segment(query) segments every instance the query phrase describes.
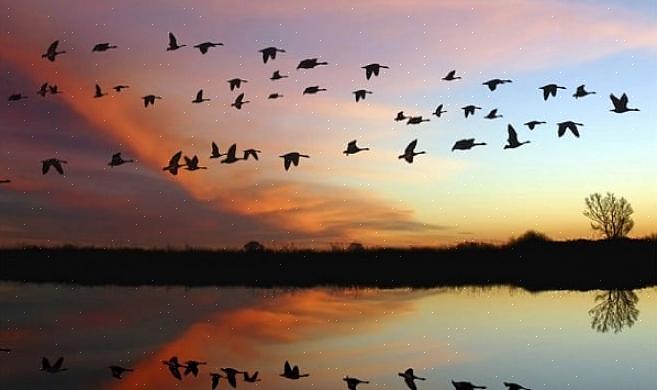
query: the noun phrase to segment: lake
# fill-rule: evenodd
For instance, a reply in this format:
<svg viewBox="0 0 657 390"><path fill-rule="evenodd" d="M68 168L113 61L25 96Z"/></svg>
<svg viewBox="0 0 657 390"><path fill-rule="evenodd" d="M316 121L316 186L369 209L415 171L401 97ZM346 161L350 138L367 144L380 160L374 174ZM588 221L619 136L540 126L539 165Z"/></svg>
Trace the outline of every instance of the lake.
<svg viewBox="0 0 657 390"><path fill-rule="evenodd" d="M358 389L406 389L398 373L410 367L427 381L417 381L418 389L453 389L450 380L465 380L494 389L504 389L503 381L517 382L533 389L620 389L653 390L657 388L657 287L631 291L551 291L535 293L503 286L438 289L289 289L147 287L76 287L61 285L0 283L0 347L13 349L9 352L0 352L0 388L10 389L210 389L209 372L219 372L221 366L260 372L261 383L238 383L238 388L283 389L345 389L344 375L371 381ZM189 376L178 382L161 362L175 355L185 360L207 361L198 377ZM295 382L279 377L286 359L311 375ZM66 372L50 374L39 371L42 355L53 361L64 355ZM113 379L107 366L115 364L136 369L121 380ZM219 388L230 388L223 380Z"/></svg>

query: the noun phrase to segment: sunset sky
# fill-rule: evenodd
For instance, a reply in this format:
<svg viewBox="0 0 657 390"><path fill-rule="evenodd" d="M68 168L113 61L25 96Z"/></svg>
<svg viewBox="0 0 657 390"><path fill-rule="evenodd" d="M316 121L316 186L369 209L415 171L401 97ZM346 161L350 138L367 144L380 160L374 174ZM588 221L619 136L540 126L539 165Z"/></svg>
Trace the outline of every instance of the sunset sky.
<svg viewBox="0 0 657 390"><path fill-rule="evenodd" d="M657 4L653 1L477 1L473 0L271 1L81 1L0 0L0 91L5 100L0 107L0 178L13 181L0 186L0 245L39 244L236 247L251 239L273 246L317 247L354 241L376 246L439 245L468 240L499 242L532 228L558 239L593 236L583 214L584 199L589 193L610 191L627 198L635 209L633 237L657 232ZM262 150L261 160L227 165L208 159L212 140L224 150L231 144ZM197 155L208 169L172 176L160 170L179 149L187 155ZM41 175L41 160L53 157L67 160L66 175ZM614 114L608 95L625 93L639 112ZM312 156L286 173L279 155L295 150ZM570 134L557 138L556 123L570 120L583 123L579 140ZM419 149L427 152L410 165L396 158L417 137ZM507 124L514 124L520 139L532 142L517 149L505 150ZM399 111L431 118L431 122L412 127L392 119ZM455 140L473 137L489 145L466 151L450 151ZM551 82L568 87L546 103L538 87ZM300 59L318 57L330 65L310 70L294 70ZM52 63L40 57L57 38L65 53ZM42 98L35 93L43 82L57 84L64 94ZM268 46L284 48L277 58L264 65L258 50ZM368 81L361 66L372 62L390 66ZM347 157L341 153L352 139L372 150ZM138 162L113 168L106 165L116 151ZM480 83L493 78L513 79L492 93ZM167 33L172 31L186 47L167 53ZM206 41L223 42L204 56L191 46ZM240 91L252 102L239 111L229 106ZM580 83L598 94L576 100L571 96ZM91 48L102 41L118 45L118 49L92 54ZM150 93L164 97L146 110L140 98ZM237 76L249 81L232 93L226 81ZM460 107L471 104L484 108L466 120ZM328 90L313 96L302 96L303 89L316 84ZM200 88L212 101L197 105L190 102ZM352 91L363 88L374 92L356 104ZM92 98L96 82L111 94L99 99ZM450 82L440 80L452 68L464 79ZM495 107L505 117L489 121L482 117ZM440 119L430 115L441 102L448 112ZM547 121L531 132L522 124L531 120ZM8 95L21 92L30 98L8 103ZM274 69L291 77L270 82ZM125 83L131 87L117 95L110 87ZM285 95L281 100L266 99L273 91Z"/></svg>

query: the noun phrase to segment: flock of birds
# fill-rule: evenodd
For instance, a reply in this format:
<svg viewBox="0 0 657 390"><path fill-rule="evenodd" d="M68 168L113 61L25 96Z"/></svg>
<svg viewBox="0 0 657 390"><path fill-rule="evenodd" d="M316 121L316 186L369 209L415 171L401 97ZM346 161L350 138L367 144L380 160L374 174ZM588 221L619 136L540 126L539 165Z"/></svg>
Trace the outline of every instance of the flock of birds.
<svg viewBox="0 0 657 390"><path fill-rule="evenodd" d="M262 151L255 149L245 149L238 155L236 144L231 145L225 153L221 153L216 143L212 142L210 159L218 159L224 157L220 162L226 165L251 158L258 160L258 155ZM200 165L198 156L184 156L181 150L172 156L168 165L162 169L175 176L181 168L191 171L208 168ZM636 108L628 108L628 96L624 92L620 98L609 94L613 107L610 111L620 113L640 110ZM584 124L572 121L557 122L557 133L560 138L569 130L575 137L579 137L579 128ZM508 138L504 149L514 149L531 142L519 140L517 130L509 123L507 127ZM286 172L292 165L298 166L302 158L310 158L308 154L299 153L295 151L278 156L283 159L283 165ZM59 174L64 174L63 166L67 161L56 158L50 158L42 161L42 174L47 174L52 166ZM415 157L427 152L416 151L417 139L409 143L398 158L412 164ZM417 125L431 120L422 116L408 116L401 110L393 120L398 121L406 121L406 125ZM456 141L451 150L468 150L476 146L486 145L486 142L477 142L473 137ZM66 50L59 50L59 41L54 41L41 56L49 61L54 62L59 55L65 54ZM276 59L278 53L285 53L285 50L275 47L267 47L259 51L265 64ZM552 97L556 97L558 91L567 88L556 84L548 84L539 88L545 101ZM365 70L365 76L368 81L373 76L378 77L382 69L390 69L385 65L372 63L361 67ZM308 58L300 61L296 69L310 69L329 64L316 58ZM44 98L48 94L56 95L62 93L58 86L44 83L36 93ZM512 80L495 78L482 83L492 92L502 85L512 83ZM205 54L212 48L223 46L223 43L207 41L192 46L199 50L201 54ZM369 150L357 146L357 140L351 140L343 152L346 156ZM168 51L176 51L188 45L179 43L174 33L169 33ZM107 165L114 167L135 161L122 158L121 153L115 153ZM572 96L578 99L597 93L593 91L587 91L585 85L579 85ZM241 92L230 106L238 110L251 101L245 99L245 94ZM92 52L104 52L119 47L109 43L98 43L92 47ZM142 96L144 107L152 106L163 97L153 94ZM483 108L473 105L468 105L461 108L466 118L473 116ZM240 88L249 81L239 78L235 78L228 81L231 92ZM357 103L364 100L372 91L362 89L353 91ZM327 90L318 86L309 86L303 90L302 95L311 95ZM453 69L441 79L449 82L461 79ZM204 97L202 88L191 103L198 104L211 100ZM102 98L108 94L96 83L93 98ZM533 120L523 124L531 130L547 122L537 120ZM9 95L10 103L28 98L23 93ZM493 108L484 118L491 120L503 117ZM289 77L276 70L269 78L274 81ZM439 118L446 112L441 103L432 114ZM119 84L111 88L118 93L129 88L129 85ZM279 93L270 93L268 99L276 99L284 97ZM0 184L11 183L10 179L3 179Z"/></svg>

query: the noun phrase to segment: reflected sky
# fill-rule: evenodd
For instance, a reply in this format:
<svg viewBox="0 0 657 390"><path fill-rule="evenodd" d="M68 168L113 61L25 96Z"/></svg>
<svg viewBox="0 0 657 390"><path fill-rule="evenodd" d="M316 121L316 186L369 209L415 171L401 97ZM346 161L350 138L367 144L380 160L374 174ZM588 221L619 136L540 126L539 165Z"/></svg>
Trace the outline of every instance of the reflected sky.
<svg viewBox="0 0 657 390"><path fill-rule="evenodd" d="M238 288L82 288L5 284L0 286L2 321L0 345L14 350L0 356L0 383L10 389L44 389L49 388L90 389L174 388L177 384L159 361L176 354L183 360L206 360L198 378L185 378L179 388L209 389L208 372L227 366L261 373L260 389L331 389L345 387L340 378L347 374L372 381L370 387L403 388L396 373L412 366L418 375L429 377L419 388L450 388L449 379L466 379L500 389L502 380L512 380L536 389L567 389L615 388L654 389L657 385L654 374L657 363L657 308L654 288L636 291L638 316L632 327L604 333L592 329L591 309L600 303L599 292L554 292L532 293L504 287L439 290L258 290ZM55 359L62 354L70 371L52 376L38 371L42 355ZM296 383L278 377L286 358L312 376ZM137 369L120 381L110 378L106 365L117 364ZM239 384L240 388L255 387L250 384Z"/></svg>

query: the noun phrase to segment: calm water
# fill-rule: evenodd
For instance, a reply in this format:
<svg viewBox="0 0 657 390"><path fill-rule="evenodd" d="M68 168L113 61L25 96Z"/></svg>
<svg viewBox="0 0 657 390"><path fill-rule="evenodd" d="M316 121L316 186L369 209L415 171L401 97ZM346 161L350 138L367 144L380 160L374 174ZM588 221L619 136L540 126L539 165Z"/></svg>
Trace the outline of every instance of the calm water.
<svg viewBox="0 0 657 390"><path fill-rule="evenodd" d="M358 389L405 389L397 373L410 366L429 380L418 383L420 389L452 389L449 379L466 380L503 390L502 380L516 381L534 389L657 389L657 288L636 291L558 292L531 293L506 287L422 290L345 290L339 289L279 290L258 290L242 288L127 288L107 287L89 288L43 285L0 284L0 347L13 348L11 353L0 353L0 389L210 389L208 372L224 367L261 371L258 389L346 389L341 377L348 375L372 381ZM207 360L198 378L188 377L179 384L159 361L176 354L183 360ZM39 372L41 356L65 356L66 372L53 375ZM286 358L312 376L295 382L278 377ZM106 365L117 364L137 369L120 381L111 378ZM257 385L239 382L238 387L246 390Z"/></svg>

